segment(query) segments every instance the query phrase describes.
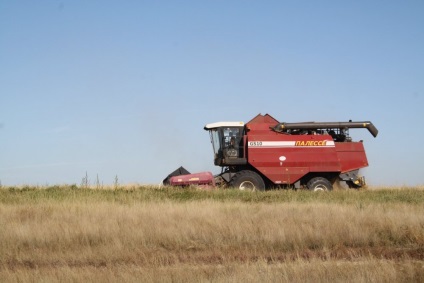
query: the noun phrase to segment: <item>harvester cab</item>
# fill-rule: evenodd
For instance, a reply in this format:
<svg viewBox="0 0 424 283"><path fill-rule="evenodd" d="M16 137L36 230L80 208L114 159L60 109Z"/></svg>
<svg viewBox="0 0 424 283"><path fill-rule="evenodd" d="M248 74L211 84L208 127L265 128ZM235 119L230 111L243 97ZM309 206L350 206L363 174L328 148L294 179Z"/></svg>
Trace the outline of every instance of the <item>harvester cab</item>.
<svg viewBox="0 0 424 283"><path fill-rule="evenodd" d="M208 124L203 128L209 132L211 141L213 149L214 155L214 164L217 166L227 166L242 165L247 163L244 152L244 141L243 136L245 135L243 122L220 122L216 123Z"/></svg>

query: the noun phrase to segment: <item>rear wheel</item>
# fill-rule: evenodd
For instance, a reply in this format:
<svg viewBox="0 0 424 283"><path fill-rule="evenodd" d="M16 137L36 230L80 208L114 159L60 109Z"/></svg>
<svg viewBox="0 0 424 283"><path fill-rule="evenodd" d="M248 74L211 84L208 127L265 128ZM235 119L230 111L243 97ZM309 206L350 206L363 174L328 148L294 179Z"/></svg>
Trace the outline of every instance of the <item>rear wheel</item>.
<svg viewBox="0 0 424 283"><path fill-rule="evenodd" d="M312 178L307 184L307 188L312 191L329 191L333 190L333 187L331 183L328 179L321 177L314 177L316 178Z"/></svg>
<svg viewBox="0 0 424 283"><path fill-rule="evenodd" d="M232 187L239 188L237 189L244 190L248 190L253 191L257 190L261 191L265 190L265 184L262 178L256 173L252 171L247 170L243 170L235 174L233 178L231 180L229 184Z"/></svg>

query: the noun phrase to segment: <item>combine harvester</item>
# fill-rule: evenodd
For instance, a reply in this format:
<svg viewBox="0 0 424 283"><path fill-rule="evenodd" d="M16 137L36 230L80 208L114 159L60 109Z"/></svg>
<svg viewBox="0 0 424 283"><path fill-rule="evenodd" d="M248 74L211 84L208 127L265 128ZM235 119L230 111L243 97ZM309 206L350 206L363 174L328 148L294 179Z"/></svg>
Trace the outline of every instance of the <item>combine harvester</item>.
<svg viewBox="0 0 424 283"><path fill-rule="evenodd" d="M362 141L353 141L349 134L349 128L366 128L375 138L379 131L370 121L356 122L319 122L281 123L268 114L264 115L260 114L247 123L239 122L221 122L208 124L203 128L209 132L214 153L214 165L222 167L221 173L215 176L210 172L203 172L192 174L182 167L169 174L163 181L164 185L177 186L189 186L193 185L209 188L217 186L237 188L241 190L262 190L279 187L305 188L314 191L331 191L336 182L343 181L351 188L359 188L365 186L365 179L359 175L359 169L369 166Z"/></svg>

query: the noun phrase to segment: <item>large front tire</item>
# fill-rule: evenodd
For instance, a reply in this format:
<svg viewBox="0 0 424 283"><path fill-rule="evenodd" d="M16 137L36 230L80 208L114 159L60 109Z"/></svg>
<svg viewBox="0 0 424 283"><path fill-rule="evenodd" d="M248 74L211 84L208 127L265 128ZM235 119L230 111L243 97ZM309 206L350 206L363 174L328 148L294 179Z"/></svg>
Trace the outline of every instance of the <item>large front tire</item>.
<svg viewBox="0 0 424 283"><path fill-rule="evenodd" d="M252 171L247 170L243 170L235 174L234 176L229 183L230 187L238 188L240 190L244 190L257 191L255 190L264 191L265 189L265 184L263 179L256 173Z"/></svg>
<svg viewBox="0 0 424 283"><path fill-rule="evenodd" d="M321 177L314 177L316 178L312 178L307 184L307 188L312 191L332 191L333 189L333 187L331 183L328 179Z"/></svg>

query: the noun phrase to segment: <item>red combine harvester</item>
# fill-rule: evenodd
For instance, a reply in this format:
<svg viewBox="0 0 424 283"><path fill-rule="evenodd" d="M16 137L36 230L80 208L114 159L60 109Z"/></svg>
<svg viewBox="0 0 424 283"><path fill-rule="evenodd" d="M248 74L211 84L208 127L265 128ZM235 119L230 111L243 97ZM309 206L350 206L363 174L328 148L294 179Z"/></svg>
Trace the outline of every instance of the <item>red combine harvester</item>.
<svg viewBox="0 0 424 283"><path fill-rule="evenodd" d="M209 131L214 153L214 165L222 167L222 172L214 176L209 172L203 172L191 174L181 166L169 175L162 183L173 186L181 186L198 185L204 187L224 186L238 188L242 190L264 190L268 188L283 187L306 188L313 191L322 190L332 190L335 183L342 180L351 188L359 188L365 185L365 179L359 176L359 169L368 166L368 162L362 141L353 141L349 134L349 128L366 128L375 138L379 132L370 121L358 122L321 122L281 123L268 114L264 115L259 114L246 124L242 122L222 122L207 124L204 129Z"/></svg>

